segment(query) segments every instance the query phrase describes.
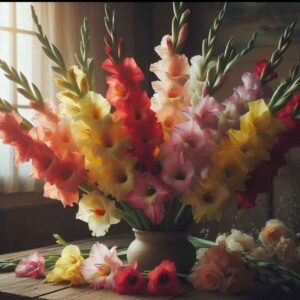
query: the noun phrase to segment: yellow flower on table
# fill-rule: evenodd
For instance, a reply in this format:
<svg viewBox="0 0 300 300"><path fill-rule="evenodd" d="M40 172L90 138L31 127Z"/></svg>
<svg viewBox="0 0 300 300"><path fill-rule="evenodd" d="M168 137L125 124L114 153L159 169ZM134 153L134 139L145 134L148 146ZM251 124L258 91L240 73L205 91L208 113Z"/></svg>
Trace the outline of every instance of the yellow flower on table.
<svg viewBox="0 0 300 300"><path fill-rule="evenodd" d="M97 237L105 235L108 230L110 225L119 223L120 217L116 209L114 202L107 199L107 198L95 190L83 196L79 202L79 208L76 218L85 222L89 224L89 229L92 231L92 235Z"/></svg>
<svg viewBox="0 0 300 300"><path fill-rule="evenodd" d="M81 255L80 250L78 246L72 245L67 245L63 250L60 257L57 261L54 269L47 274L46 279L48 282L61 283L59 282L67 281L71 283L71 285L81 285L85 284L85 281L81 274L80 267L84 260L84 259Z"/></svg>
<svg viewBox="0 0 300 300"><path fill-rule="evenodd" d="M225 184L218 180L219 179L209 178L203 179L199 178L195 185L191 195L187 195L183 196L182 201L184 203L192 206L192 211L194 220L198 223L204 220L211 220L213 219L220 220L222 214L231 202L230 197L230 193Z"/></svg>

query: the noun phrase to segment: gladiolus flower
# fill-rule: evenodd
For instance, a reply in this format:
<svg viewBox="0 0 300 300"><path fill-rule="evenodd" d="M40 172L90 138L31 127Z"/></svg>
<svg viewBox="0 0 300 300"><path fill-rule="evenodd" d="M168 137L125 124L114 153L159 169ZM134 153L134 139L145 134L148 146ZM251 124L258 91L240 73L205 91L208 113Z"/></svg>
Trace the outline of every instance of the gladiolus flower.
<svg viewBox="0 0 300 300"><path fill-rule="evenodd" d="M144 173L137 176L135 182L133 189L126 197L127 200L133 207L142 209L147 217L155 224L159 224L163 219L165 210L164 206L165 202L171 199L172 195L171 188L167 185L163 183L160 179L154 176L150 173Z"/></svg>
<svg viewBox="0 0 300 300"><path fill-rule="evenodd" d="M77 215L76 213L76 218L83 221L88 223L89 228L92 232L92 235L97 237L105 235L110 227L110 225L119 223L120 218L116 210L114 202L109 200L102 195L97 192L98 191L93 191L83 196L79 202L79 209Z"/></svg>
<svg viewBox="0 0 300 300"><path fill-rule="evenodd" d="M148 285L148 291L150 294L163 295L178 295L181 291L181 285L179 280L176 274L176 267L174 263L168 260L164 260L160 265L154 268L148 275L149 280Z"/></svg>
<svg viewBox="0 0 300 300"><path fill-rule="evenodd" d="M191 188L191 183L195 173L195 169L191 161L184 157L184 153L180 151L174 151L170 152L166 158L162 160L162 177L164 181L175 189L179 193L189 192Z"/></svg>
<svg viewBox="0 0 300 300"><path fill-rule="evenodd" d="M114 289L115 286L113 278L122 266L122 261L117 257L116 247L111 248L110 250L103 244L97 243L92 246L89 258L84 261L80 268L82 275L86 282L90 284L92 288L97 289L103 288L110 289Z"/></svg>
<svg viewBox="0 0 300 300"><path fill-rule="evenodd" d="M120 294L137 294L142 293L144 289L146 284L146 281L144 277L137 269L137 264L135 264L123 268L118 271L114 276L115 287L116 291Z"/></svg>
<svg viewBox="0 0 300 300"><path fill-rule="evenodd" d="M15 273L17 277L29 277L35 279L42 278L44 277L45 269L45 261L43 255L38 252L36 252L32 254L27 258L23 260L16 266Z"/></svg>
<svg viewBox="0 0 300 300"><path fill-rule="evenodd" d="M21 129L22 119L17 113L13 112L0 112L0 138L2 139L4 144L9 144L13 146L16 150L15 163L17 164L27 162L31 157L32 145L33 143L27 131Z"/></svg>
<svg viewBox="0 0 300 300"><path fill-rule="evenodd" d="M84 260L81 255L80 250L78 246L72 245L67 245L63 250L60 257L57 261L54 269L47 274L46 279L48 282L52 282L59 283L65 281L69 282L73 285L84 285L85 281L80 272L80 267Z"/></svg>
<svg viewBox="0 0 300 300"><path fill-rule="evenodd" d="M101 191L103 191L105 195L111 195L120 201L124 200L127 194L133 187L136 174L135 170L136 160L133 156L125 156L120 160L113 158L104 161L102 165L98 166L92 165L89 170L89 174L92 182L97 182L99 186Z"/></svg>
<svg viewBox="0 0 300 300"><path fill-rule="evenodd" d="M225 107L218 102L212 97L206 96L199 102L194 106L193 107L189 107L184 110L187 117L192 120L198 123L201 128L210 128L216 130L217 130L218 126L218 121L221 114L224 111Z"/></svg>
<svg viewBox="0 0 300 300"><path fill-rule="evenodd" d="M224 183L216 179L211 178L203 179L199 178L195 183L191 195L184 195L182 199L182 203L188 204L192 206L193 218L197 223L203 220L209 220L213 219L220 220L221 215L227 207L230 202L228 199L230 195L230 193Z"/></svg>

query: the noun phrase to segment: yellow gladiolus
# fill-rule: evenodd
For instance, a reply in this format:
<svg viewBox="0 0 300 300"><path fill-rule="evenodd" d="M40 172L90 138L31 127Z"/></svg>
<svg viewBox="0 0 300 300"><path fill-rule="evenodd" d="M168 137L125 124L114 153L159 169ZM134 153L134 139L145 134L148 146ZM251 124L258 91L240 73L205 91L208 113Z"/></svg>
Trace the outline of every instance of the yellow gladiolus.
<svg viewBox="0 0 300 300"><path fill-rule="evenodd" d="M60 257L55 264L55 268L48 273L45 279L49 282L59 283L65 281L69 282L73 285L81 285L85 284L85 281L81 274L80 269L81 264L83 263L84 259L81 255L80 250L77 246L73 245L67 245L63 250Z"/></svg>
<svg viewBox="0 0 300 300"><path fill-rule="evenodd" d="M192 206L192 211L194 220L198 223L204 220L211 220L213 219L220 220L222 214L227 207L229 203L230 192L222 182L216 179L206 178L208 179L198 179L195 185L191 195L187 195L183 196L182 201L183 203L188 204Z"/></svg>
<svg viewBox="0 0 300 300"><path fill-rule="evenodd" d="M251 126L253 125L249 123L247 128L245 123L243 130L235 130L231 129L227 131L230 140L238 156L240 156L243 167L247 172L252 170L256 164L262 161L270 159L270 155L266 147L261 139L257 134L255 127Z"/></svg>
<svg viewBox="0 0 300 300"><path fill-rule="evenodd" d="M217 151L213 156L212 165L208 173L208 177L215 178L220 178L229 189L234 190L244 190L244 182L246 178L247 173L244 171L239 154L233 147L231 143L228 139L221 140L221 142L219 147Z"/></svg>
<svg viewBox="0 0 300 300"><path fill-rule="evenodd" d="M127 193L133 188L135 175L136 158L127 156L129 157L123 157L123 160L112 158L108 160L104 160L102 166L98 167L92 167L89 171L90 176L92 181L98 184L100 190L104 192L105 195L111 195L118 200L122 201Z"/></svg>
<svg viewBox="0 0 300 300"><path fill-rule="evenodd" d="M276 141L277 135L285 130L285 127L278 119L274 118L268 107L263 99L249 102L249 112L240 117L241 131L248 131L249 126L253 125L256 128L257 134L263 141L267 149L271 149Z"/></svg>
<svg viewBox="0 0 300 300"><path fill-rule="evenodd" d="M78 120L82 120L88 125L92 128L94 124L98 124L100 122L106 122L104 121L110 120L110 113L111 107L109 103L104 97L97 93L90 91L78 102L79 107L80 105L81 113L77 115L75 120L78 119Z"/></svg>

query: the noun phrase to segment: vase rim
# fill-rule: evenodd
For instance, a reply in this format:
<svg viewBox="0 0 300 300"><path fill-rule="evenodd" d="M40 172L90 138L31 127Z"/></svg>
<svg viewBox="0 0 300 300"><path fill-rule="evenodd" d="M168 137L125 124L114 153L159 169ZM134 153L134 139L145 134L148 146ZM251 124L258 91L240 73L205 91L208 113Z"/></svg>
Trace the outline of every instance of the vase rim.
<svg viewBox="0 0 300 300"><path fill-rule="evenodd" d="M187 231L185 230L169 231L151 231L141 230L133 228L132 227L132 231L135 233L150 234L156 234L154 233L163 234L169 235L174 234L187 234Z"/></svg>

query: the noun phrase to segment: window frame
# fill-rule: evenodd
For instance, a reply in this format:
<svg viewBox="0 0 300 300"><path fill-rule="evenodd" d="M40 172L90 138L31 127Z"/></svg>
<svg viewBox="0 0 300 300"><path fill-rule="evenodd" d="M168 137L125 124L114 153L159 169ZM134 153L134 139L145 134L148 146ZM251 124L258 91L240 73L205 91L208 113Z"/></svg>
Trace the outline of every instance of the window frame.
<svg viewBox="0 0 300 300"><path fill-rule="evenodd" d="M11 33L12 42L11 46L12 50L12 56L11 65L15 68L17 69L18 61L17 53L18 49L18 34L28 35L35 36L35 32L32 30L25 29L19 28L17 26L17 2L9 2L10 6L10 11L12 23L10 26L5 26L1 25L0 28L0 32L6 32ZM11 82L11 99L5 99L7 100L18 109L32 109L29 105L19 104L18 102L18 98L17 85L15 82ZM31 5L31 2L27 3Z"/></svg>

